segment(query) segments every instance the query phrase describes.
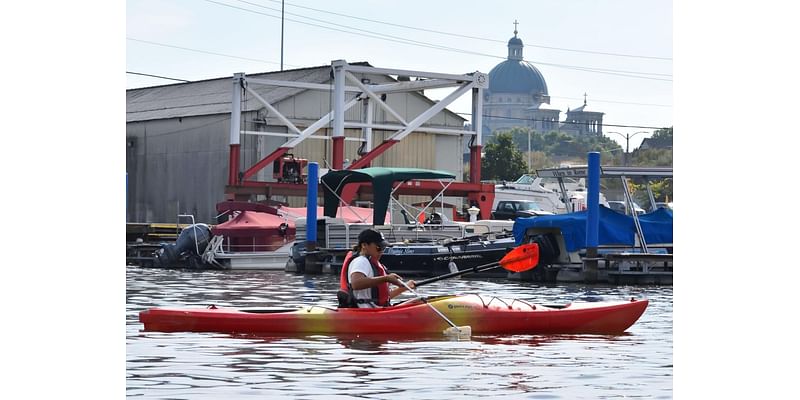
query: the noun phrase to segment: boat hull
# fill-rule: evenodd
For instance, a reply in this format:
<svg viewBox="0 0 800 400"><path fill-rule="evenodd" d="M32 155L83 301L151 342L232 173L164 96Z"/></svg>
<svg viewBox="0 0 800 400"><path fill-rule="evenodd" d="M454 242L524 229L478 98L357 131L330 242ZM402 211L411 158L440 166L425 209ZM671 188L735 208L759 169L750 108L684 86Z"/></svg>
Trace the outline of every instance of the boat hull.
<svg viewBox="0 0 800 400"><path fill-rule="evenodd" d="M439 334L450 326L425 304L415 300L391 307L374 309L335 309L317 306L310 306L294 310L255 309L242 310L210 306L206 308L153 308L140 312L139 319L144 325L144 331L175 332L210 332L264 334L408 334L416 335ZM505 300L490 296L466 295L431 298L427 301L458 326L470 326L473 334L559 334L566 333L621 334L637 321L648 305L648 300L635 300L615 302L573 303L563 307L537 305L519 300Z"/></svg>
<svg viewBox="0 0 800 400"><path fill-rule="evenodd" d="M432 244L422 245L418 244L398 245L386 249L380 260L382 264L386 266L389 272L397 273L403 276L435 276L451 272L468 270L477 267L498 262L510 251L514 249L516 245L512 237L493 240L485 240L455 239L443 244ZM499 267L470 275L476 277L507 277L509 272Z"/></svg>
<svg viewBox="0 0 800 400"><path fill-rule="evenodd" d="M497 262L505 256L513 247L471 251L470 250L451 253L427 253L385 254L381 257L381 263L386 266L389 272L397 273L403 276L435 276L452 272L450 265L452 264L457 270L461 271L488 264ZM509 273L498 266L497 268L473 274L472 277L506 277Z"/></svg>

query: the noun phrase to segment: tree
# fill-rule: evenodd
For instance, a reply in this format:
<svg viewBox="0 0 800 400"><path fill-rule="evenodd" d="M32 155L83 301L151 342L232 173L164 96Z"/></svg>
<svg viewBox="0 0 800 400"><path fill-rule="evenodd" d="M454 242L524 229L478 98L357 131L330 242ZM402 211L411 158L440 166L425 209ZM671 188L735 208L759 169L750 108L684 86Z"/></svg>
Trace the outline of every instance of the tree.
<svg viewBox="0 0 800 400"><path fill-rule="evenodd" d="M541 169L550 168L558 165L542 151L533 151L528 154L526 153L522 155L527 158L530 155L531 164L529 167L529 173L534 173L537 169Z"/></svg>
<svg viewBox="0 0 800 400"><path fill-rule="evenodd" d="M497 133L489 143L484 148L485 152L482 158L482 174L484 179L513 181L523 174L527 172L527 166L522 154L518 149L510 133Z"/></svg>
<svg viewBox="0 0 800 400"><path fill-rule="evenodd" d="M652 137L647 139L647 148L637 148L631 153L632 157L631 165L638 166L673 166L672 156L673 142L673 127L656 130Z"/></svg>

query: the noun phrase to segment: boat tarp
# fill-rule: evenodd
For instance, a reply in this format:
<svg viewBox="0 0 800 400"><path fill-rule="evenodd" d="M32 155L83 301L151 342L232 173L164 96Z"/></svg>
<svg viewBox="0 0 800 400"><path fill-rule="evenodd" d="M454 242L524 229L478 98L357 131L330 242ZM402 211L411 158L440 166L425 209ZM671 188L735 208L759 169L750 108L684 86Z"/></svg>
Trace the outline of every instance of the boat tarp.
<svg viewBox="0 0 800 400"><path fill-rule="evenodd" d="M288 227L294 229L295 225L293 221L285 219L279 216L267 213L254 211L242 211L233 218L221 224L215 226L211 229L214 235L221 235L231 237L242 237L261 236L273 234L277 232L280 225L286 223Z"/></svg>
<svg viewBox="0 0 800 400"><path fill-rule="evenodd" d="M517 218L513 226L513 232L517 245L521 244L525 236L525 232L530 228L559 228L564 239L567 251L571 252L586 248L586 233L587 211L581 211L572 213L540 216L527 218ZM632 217L619 213L604 206L600 206L599 211L600 217L598 239L600 245L622 245L635 246L636 228ZM665 208L661 208L653 212L641 215L638 217L646 243L672 243L673 239L673 212Z"/></svg>
<svg viewBox="0 0 800 400"><path fill-rule="evenodd" d="M321 177L324 199L324 216L335 217L337 208L341 205L339 199L346 184L364 182L371 182L374 200L373 221L374 225L383 225L385 221L385 216L394 182L418 179L455 179L455 175L445 171L413 168L397 168L372 167L354 170L343 170L331 171Z"/></svg>

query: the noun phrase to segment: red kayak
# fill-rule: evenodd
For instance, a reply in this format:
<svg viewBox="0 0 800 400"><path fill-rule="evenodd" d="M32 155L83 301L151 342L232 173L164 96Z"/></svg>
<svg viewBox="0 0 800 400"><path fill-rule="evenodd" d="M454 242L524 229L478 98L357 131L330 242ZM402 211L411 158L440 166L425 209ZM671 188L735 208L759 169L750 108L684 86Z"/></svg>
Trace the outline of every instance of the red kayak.
<svg viewBox="0 0 800 400"><path fill-rule="evenodd" d="M204 308L153 308L140 312L139 317L146 331L175 332L210 332L266 334L437 334L448 328L448 323L427 305L415 299L388 308L340 309L317 306L309 306L298 309L236 309L211 306ZM554 334L571 333L620 334L634 324L644 312L648 304L648 300L576 303L560 306L532 304L521 300L506 300L490 296L468 295L427 298L427 302L457 325L470 326L473 334Z"/></svg>

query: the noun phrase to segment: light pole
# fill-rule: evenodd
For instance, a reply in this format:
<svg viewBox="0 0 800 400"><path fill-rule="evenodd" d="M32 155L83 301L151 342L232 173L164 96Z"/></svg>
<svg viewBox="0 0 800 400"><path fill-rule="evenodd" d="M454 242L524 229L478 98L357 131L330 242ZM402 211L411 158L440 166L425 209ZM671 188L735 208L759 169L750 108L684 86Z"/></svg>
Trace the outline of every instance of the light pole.
<svg viewBox="0 0 800 400"><path fill-rule="evenodd" d="M629 143L630 139L641 133L651 133L648 131L639 131L632 134L628 133L624 134L617 132L606 132L609 133L613 133L619 135L624 138L625 138L626 142L626 146L624 156L624 166L628 166L629 148Z"/></svg>
<svg viewBox="0 0 800 400"><path fill-rule="evenodd" d="M280 70L283 71L284 51L284 0L282 0L281 3L281 53Z"/></svg>
<svg viewBox="0 0 800 400"><path fill-rule="evenodd" d="M529 128L528 133L528 171L530 174L531 168L531 132Z"/></svg>

